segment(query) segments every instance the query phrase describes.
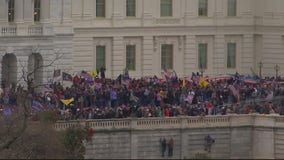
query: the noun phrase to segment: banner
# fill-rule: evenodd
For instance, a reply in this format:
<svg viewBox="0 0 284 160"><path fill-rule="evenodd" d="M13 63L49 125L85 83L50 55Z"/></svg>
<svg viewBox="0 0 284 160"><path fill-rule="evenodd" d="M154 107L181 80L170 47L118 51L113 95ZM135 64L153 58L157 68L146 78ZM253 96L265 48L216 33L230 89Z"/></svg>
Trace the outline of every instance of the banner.
<svg viewBox="0 0 284 160"><path fill-rule="evenodd" d="M54 77L59 77L61 74L61 70L59 69L55 70L54 71L53 77L56 78Z"/></svg>
<svg viewBox="0 0 284 160"><path fill-rule="evenodd" d="M62 74L62 79L65 81L72 81L73 78L72 75L64 72Z"/></svg>
<svg viewBox="0 0 284 160"><path fill-rule="evenodd" d="M66 104L64 105L68 105L75 100L73 99L75 98L69 98L71 99L60 99L62 103Z"/></svg>
<svg viewBox="0 0 284 160"><path fill-rule="evenodd" d="M203 78L205 77L200 77L199 80L199 85L205 87L209 85L209 83Z"/></svg>

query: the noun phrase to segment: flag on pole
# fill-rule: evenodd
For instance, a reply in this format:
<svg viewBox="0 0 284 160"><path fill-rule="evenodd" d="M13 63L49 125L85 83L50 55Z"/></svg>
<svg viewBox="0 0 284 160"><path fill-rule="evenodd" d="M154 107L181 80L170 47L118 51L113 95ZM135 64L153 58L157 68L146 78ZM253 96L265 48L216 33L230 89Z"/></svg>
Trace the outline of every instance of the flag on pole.
<svg viewBox="0 0 284 160"><path fill-rule="evenodd" d="M92 77L96 77L97 75L97 71L98 70L94 69L90 71L90 74Z"/></svg>
<svg viewBox="0 0 284 160"><path fill-rule="evenodd" d="M84 78L91 78L92 76L87 72L83 70L82 70L80 74L80 76L82 76Z"/></svg>
<svg viewBox="0 0 284 160"><path fill-rule="evenodd" d="M59 69L55 70L54 71L53 77L55 78L60 76L61 74L61 70Z"/></svg>
<svg viewBox="0 0 284 160"><path fill-rule="evenodd" d="M203 78L205 77L200 77L199 80L199 85L205 87L209 85L209 83Z"/></svg>
<svg viewBox="0 0 284 160"><path fill-rule="evenodd" d="M182 87L183 89L186 85L185 77L182 82Z"/></svg>
<svg viewBox="0 0 284 160"><path fill-rule="evenodd" d="M239 102L240 98L240 95L238 91L233 85L229 85L228 87L229 89L237 99Z"/></svg>
<svg viewBox="0 0 284 160"><path fill-rule="evenodd" d="M60 74L61 76L61 70L59 69L55 70L54 71L53 78L53 82L55 82L60 81L61 77Z"/></svg>
<svg viewBox="0 0 284 160"><path fill-rule="evenodd" d="M65 81L72 81L73 78L72 75L65 72L62 72L62 79Z"/></svg>

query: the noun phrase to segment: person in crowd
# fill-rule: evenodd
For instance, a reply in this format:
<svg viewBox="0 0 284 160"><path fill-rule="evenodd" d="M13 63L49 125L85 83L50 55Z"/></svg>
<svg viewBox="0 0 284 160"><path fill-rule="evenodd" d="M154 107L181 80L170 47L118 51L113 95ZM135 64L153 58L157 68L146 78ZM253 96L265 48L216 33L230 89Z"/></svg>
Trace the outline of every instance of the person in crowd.
<svg viewBox="0 0 284 160"><path fill-rule="evenodd" d="M165 137L164 137L160 139L161 149L162 155L160 156L164 157L165 155L166 150L167 146L167 142Z"/></svg>
<svg viewBox="0 0 284 160"><path fill-rule="evenodd" d="M204 141L205 139L205 149L203 149L209 153L211 152L211 148L212 144L216 143L215 142L215 140L209 133L206 137L205 135Z"/></svg>
<svg viewBox="0 0 284 160"><path fill-rule="evenodd" d="M170 139L168 141L168 157L172 157L173 156L173 152L174 142L172 137L170 137Z"/></svg>

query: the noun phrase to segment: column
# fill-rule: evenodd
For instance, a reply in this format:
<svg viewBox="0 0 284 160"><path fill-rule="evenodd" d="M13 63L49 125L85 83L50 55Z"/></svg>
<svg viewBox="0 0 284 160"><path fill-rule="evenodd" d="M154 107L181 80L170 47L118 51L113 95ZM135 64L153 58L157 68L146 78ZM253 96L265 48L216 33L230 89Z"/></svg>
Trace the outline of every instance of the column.
<svg viewBox="0 0 284 160"><path fill-rule="evenodd" d="M184 75L189 76L191 76L192 72L194 72L198 71L197 65L197 61L196 44L196 39L195 35L186 35L185 37L185 41L184 62Z"/></svg>
<svg viewBox="0 0 284 160"><path fill-rule="evenodd" d="M185 10L184 14L186 15L184 15L185 21L185 25L190 25L190 23L194 22L191 19L195 18L197 15L197 11L198 3L197 1L193 1L185 0Z"/></svg>
<svg viewBox="0 0 284 160"><path fill-rule="evenodd" d="M142 74L141 76L151 75L155 75L153 73L154 68L154 64L158 64L156 63L158 62L154 63L153 58L154 54L154 50L158 50L158 47L159 46L155 46L154 47L154 43L157 45L156 42L153 41L153 36L144 36L143 39L143 43L142 41L143 46L142 57ZM156 47L157 49L155 49Z"/></svg>
<svg viewBox="0 0 284 160"><path fill-rule="evenodd" d="M63 2L62 7L63 14L62 17L62 23L71 23L71 8L72 10L71 4L71 0L62 0L62 4Z"/></svg>
<svg viewBox="0 0 284 160"><path fill-rule="evenodd" d="M82 8L83 12L83 19L87 20L91 20L93 17L93 10L91 10L95 7L94 6L93 2L96 2L92 0L83 0L83 4Z"/></svg>
<svg viewBox="0 0 284 160"><path fill-rule="evenodd" d="M33 23L34 15L33 16L34 6L33 8L34 4L32 2L34 1L30 0L24 0L25 4L24 2L24 22L27 23ZM15 0L17 1L19 0Z"/></svg>
<svg viewBox="0 0 284 160"><path fill-rule="evenodd" d="M252 34L245 34L243 37L243 44L242 48L243 48L241 56L241 62L240 66L241 66L240 72L244 74L252 74L251 68L257 75L256 69L253 68L254 60L254 53L253 55L254 49L254 38ZM269 51L270 53L270 50Z"/></svg>
<svg viewBox="0 0 284 160"><path fill-rule="evenodd" d="M145 26L152 26L154 21L153 16L153 7L154 9L153 5L153 3L154 5L153 0L143 0L143 15L142 13L143 20L142 25Z"/></svg>
<svg viewBox="0 0 284 160"><path fill-rule="evenodd" d="M113 0L113 6L112 19L113 27L121 27L123 24L123 13L120 12L124 11L124 9L123 5L125 5L125 1L123 0Z"/></svg>
<svg viewBox="0 0 284 160"><path fill-rule="evenodd" d="M280 65L280 72L278 73L283 73L282 70L284 70L283 65L282 66L283 62L284 59L282 47L283 47L282 36L279 34L274 34L268 33L262 35L263 39L262 43L263 51L263 58L263 76L275 76L276 74L275 68L274 68L276 64Z"/></svg>
<svg viewBox="0 0 284 160"><path fill-rule="evenodd" d="M227 1L225 4L223 0L215 0L215 11L214 16L219 17L223 17L224 15L224 10L225 12L224 7L225 9L224 5L227 5Z"/></svg>
<svg viewBox="0 0 284 160"><path fill-rule="evenodd" d="M0 0L0 23L6 23L8 20L8 16L7 12L8 14L8 9L7 9L8 7L8 3L5 3L8 1L4 0Z"/></svg>
<svg viewBox="0 0 284 160"><path fill-rule="evenodd" d="M122 74L125 67L124 60L125 56L124 55L124 50L123 37L119 36L115 37L113 37L113 46L112 55L113 53L112 60L112 74L113 72L112 76L113 78L119 76L117 75Z"/></svg>
<svg viewBox="0 0 284 160"><path fill-rule="evenodd" d="M220 34L216 34L218 35L215 35L214 46L215 52L213 52L213 74L220 74L225 73L225 60L226 62L225 56L226 58L225 51L226 46L225 43L225 36Z"/></svg>
<svg viewBox="0 0 284 160"><path fill-rule="evenodd" d="M24 8L24 1L22 0L15 0L15 23L23 23L23 19L24 19L23 15L25 14L23 14Z"/></svg>
<svg viewBox="0 0 284 160"><path fill-rule="evenodd" d="M44 0L40 1L41 3L40 9L41 11L40 17L40 21L43 23L47 23L49 21L50 13L50 0Z"/></svg>

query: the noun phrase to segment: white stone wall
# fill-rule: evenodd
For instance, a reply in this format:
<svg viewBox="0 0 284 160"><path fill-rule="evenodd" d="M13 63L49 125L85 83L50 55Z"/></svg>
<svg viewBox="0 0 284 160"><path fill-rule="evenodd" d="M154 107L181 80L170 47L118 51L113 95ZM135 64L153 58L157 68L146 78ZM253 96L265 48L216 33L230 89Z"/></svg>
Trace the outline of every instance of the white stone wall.
<svg viewBox="0 0 284 160"><path fill-rule="evenodd" d="M208 42L208 68L204 74L211 75L230 73L252 74L252 70L259 74L259 61L263 62L262 76L275 76L274 67L277 63L280 67L279 75L284 76L284 57L283 50L284 41L283 37L284 15L284 0L237 0L237 15L233 17L227 17L227 0L208 0L208 17L198 17L198 0L173 0L173 17L160 17L160 0L136 0L136 17L126 17L126 9L125 0L106 0L106 18L96 18L96 0L46 0L42 2L41 22L33 23L33 0L16 1L15 12L15 23L8 23L7 14L8 0L0 0L0 48L6 51L8 46L16 50L22 50L26 47L38 47L42 50L45 64L50 60L51 52L60 51L65 53L65 57L55 64L53 68L61 68L65 71L72 73L82 70L92 70L95 65L95 47L98 42L107 44L106 77L115 78L125 69L125 44L130 43L136 44L136 70L129 73L133 77L137 77L149 75L160 75L161 67L160 47L162 43L174 44L174 69L179 76L188 76L198 71L197 62L197 46L200 41ZM227 42L237 42L237 69L226 69ZM44 46L49 46L49 51L45 51L36 39L40 37L44 41ZM43 75L47 79L51 72ZM2 57L7 52L1 52ZM25 36L28 40L20 39Z"/></svg>

